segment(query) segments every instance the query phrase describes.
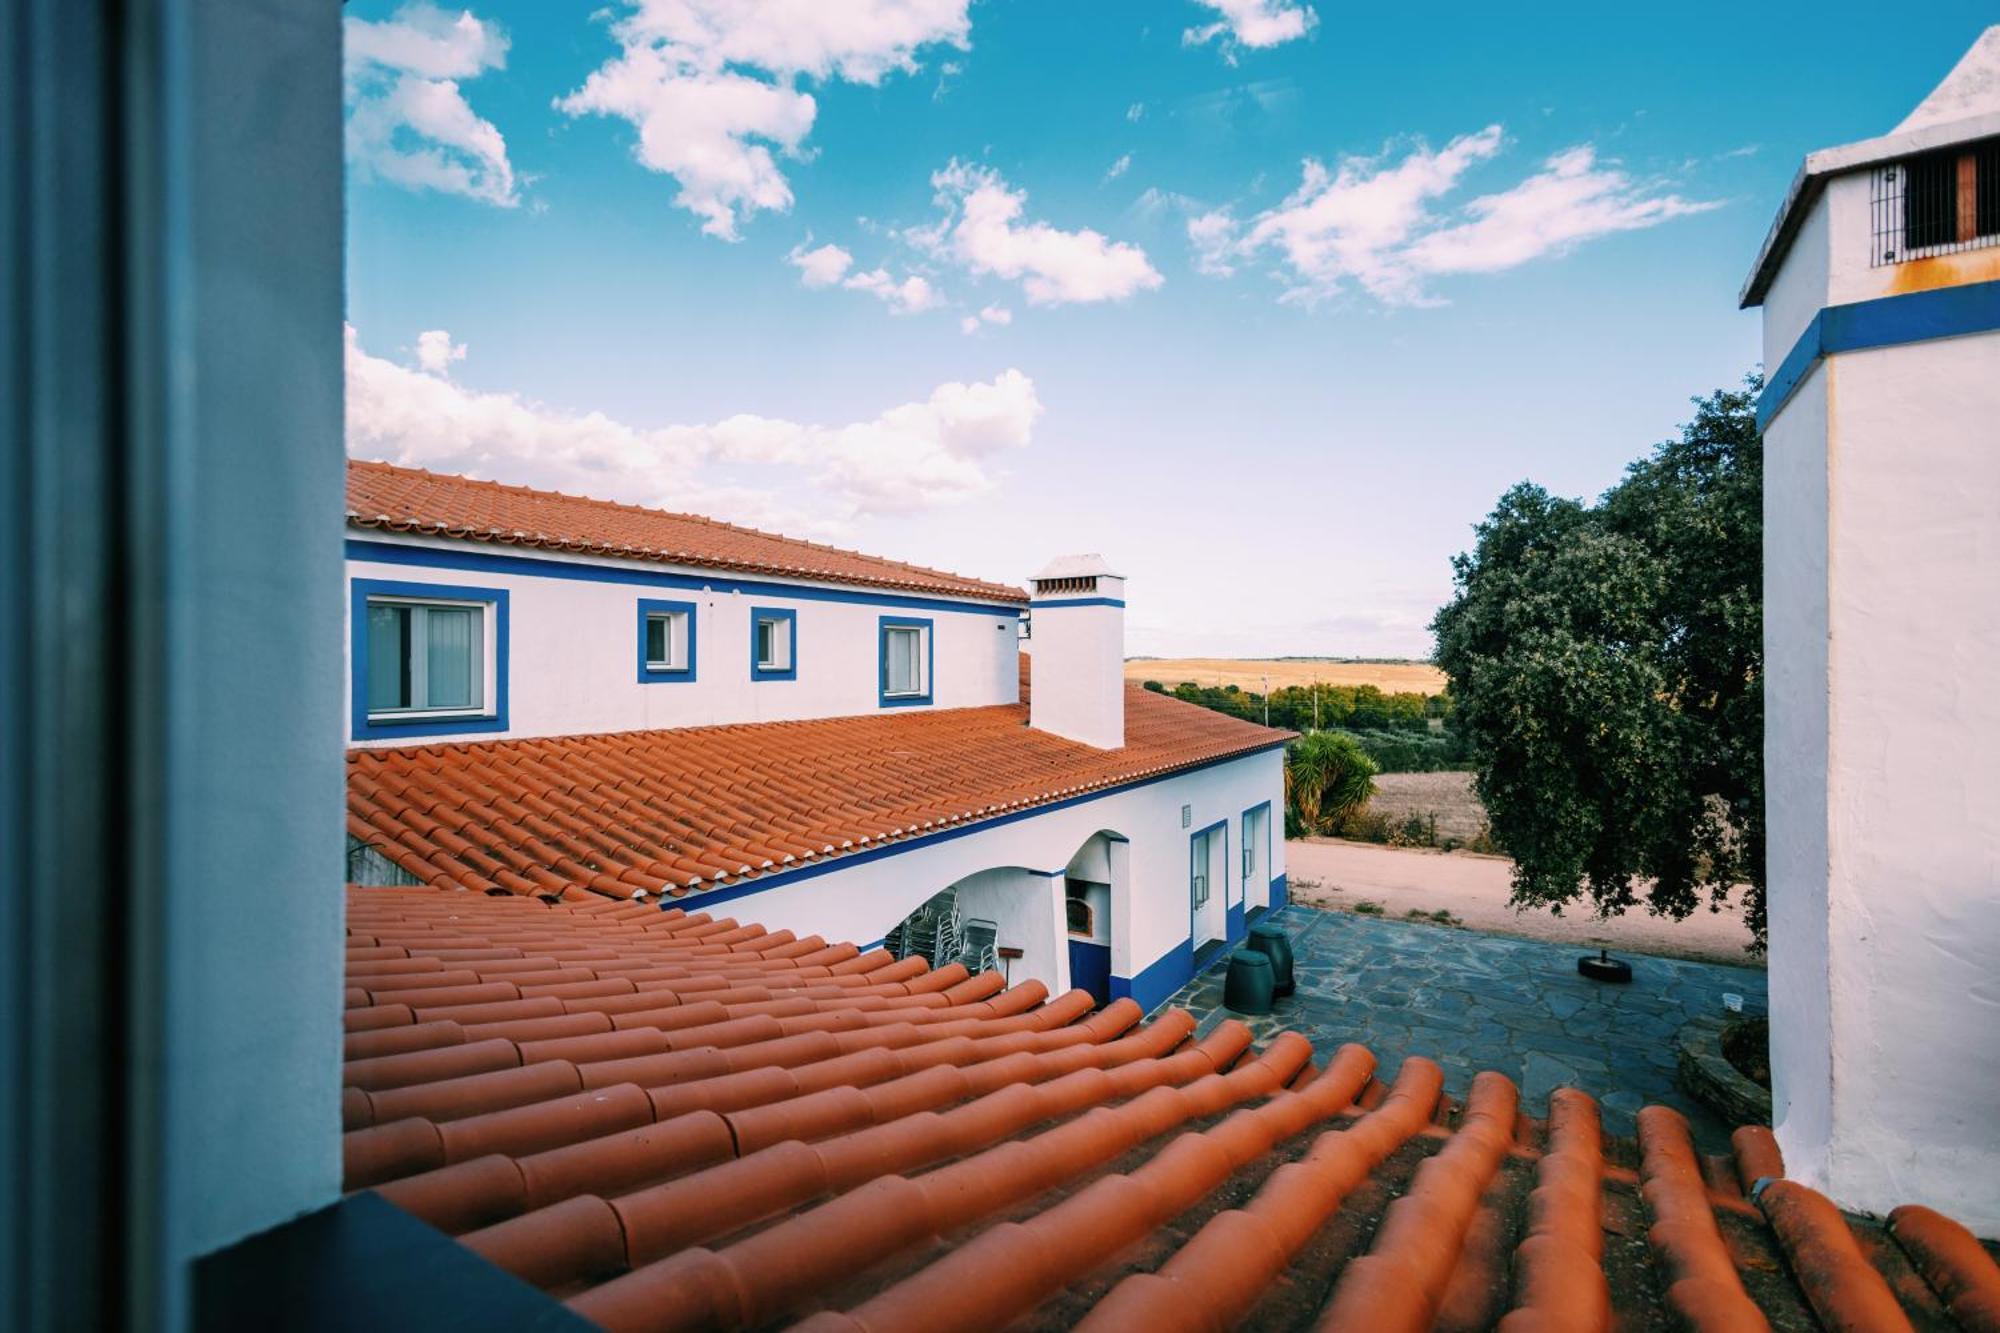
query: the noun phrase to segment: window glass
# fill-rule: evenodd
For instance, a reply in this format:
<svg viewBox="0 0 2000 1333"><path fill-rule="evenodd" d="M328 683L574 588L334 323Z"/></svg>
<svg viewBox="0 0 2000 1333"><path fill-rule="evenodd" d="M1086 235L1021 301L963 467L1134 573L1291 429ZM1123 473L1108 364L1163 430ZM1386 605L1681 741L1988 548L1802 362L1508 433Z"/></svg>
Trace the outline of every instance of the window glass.
<svg viewBox="0 0 2000 1333"><path fill-rule="evenodd" d="M887 692L893 694L914 694L922 692L921 655L921 634L915 628L891 628L886 633L885 651L887 680L886 685Z"/></svg>
<svg viewBox="0 0 2000 1333"><path fill-rule="evenodd" d="M777 659L776 644L778 626L776 620L762 619L757 624L757 664L762 667L775 667L780 665Z"/></svg>
<svg viewBox="0 0 2000 1333"><path fill-rule="evenodd" d="M649 615L646 622L646 637L645 652L648 665L667 665L670 661L668 647L668 617L664 615Z"/></svg>
<svg viewBox="0 0 2000 1333"><path fill-rule="evenodd" d="M368 607L368 708L374 712L479 709L483 703L486 657L484 609L476 606L439 605L411 602L371 602Z"/></svg>
<svg viewBox="0 0 2000 1333"><path fill-rule="evenodd" d="M411 699L409 638L410 606L372 603L368 607L368 708L375 711L409 708Z"/></svg>
<svg viewBox="0 0 2000 1333"><path fill-rule="evenodd" d="M428 660L426 664L427 685L424 706L431 708L470 708L479 703L482 672L477 634L480 613L473 608L432 607L424 609Z"/></svg>

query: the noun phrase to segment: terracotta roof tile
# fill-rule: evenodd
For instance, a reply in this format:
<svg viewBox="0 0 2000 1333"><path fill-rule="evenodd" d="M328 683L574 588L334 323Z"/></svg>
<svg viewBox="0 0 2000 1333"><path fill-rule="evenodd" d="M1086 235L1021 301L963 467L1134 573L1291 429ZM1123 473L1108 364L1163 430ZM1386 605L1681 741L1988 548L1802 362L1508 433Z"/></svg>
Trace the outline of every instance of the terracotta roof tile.
<svg viewBox="0 0 2000 1333"><path fill-rule="evenodd" d="M1446 1095L1438 1065L1412 1057L1386 1085L1363 1046L1318 1053L1289 1031L1258 1049L1244 1025L1227 1020L1199 1041L1185 1012L1142 1017L1130 1000L1091 1013L1090 1000L905 961L653 906L379 887L349 891L351 1013L373 1015L348 1034L346 1185L373 1189L608 1328L865 1330L974 1327L1544 1330L1996 1328L2000 1293L1994 1248L1927 1208L1899 1208L1886 1226L1842 1213L1783 1174L1769 1131L1740 1131L1731 1158L1700 1158L1677 1112L1644 1110L1637 1143L1603 1138L1594 1101L1572 1088L1529 1106L1502 1075L1479 1074L1463 1104ZM417 1006L375 995L520 987L528 977L582 972L589 990L537 998L547 1016L476 1020L524 1001L472 1002L467 1017L423 1020ZM638 996L653 1008L611 1012Z"/></svg>
<svg viewBox="0 0 2000 1333"><path fill-rule="evenodd" d="M744 880L1198 766L1283 743L1292 734L1268 729L1132 686L1126 700L1126 746L1102 751L1028 727L1027 705L525 740L352 750L348 757L348 831L408 873L433 886L560 896L674 894ZM383 1002L435 1007L443 1002L412 992Z"/></svg>
<svg viewBox="0 0 2000 1333"><path fill-rule="evenodd" d="M702 517L361 460L348 461L347 522L352 527L659 562L678 565L1022 605L1028 600L1022 589L746 528Z"/></svg>

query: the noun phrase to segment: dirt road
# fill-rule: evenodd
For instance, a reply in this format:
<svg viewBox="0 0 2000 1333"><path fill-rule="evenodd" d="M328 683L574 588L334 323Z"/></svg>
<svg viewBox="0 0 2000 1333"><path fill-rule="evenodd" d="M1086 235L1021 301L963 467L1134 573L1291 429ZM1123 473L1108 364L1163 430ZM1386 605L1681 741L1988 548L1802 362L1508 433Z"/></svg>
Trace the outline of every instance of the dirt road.
<svg viewBox="0 0 2000 1333"><path fill-rule="evenodd" d="M1543 907L1519 912L1508 904L1512 866L1506 858L1386 847L1327 839L1287 840L1287 870L1291 898L1313 905L1352 911L1365 902L1377 905L1385 919L1404 920L1414 911L1428 914L1444 911L1466 928L1541 940L1747 966L1763 966L1761 957L1744 952L1751 937L1736 903L1718 914L1702 910L1680 922L1636 912L1600 920L1585 907L1568 909L1559 917Z"/></svg>

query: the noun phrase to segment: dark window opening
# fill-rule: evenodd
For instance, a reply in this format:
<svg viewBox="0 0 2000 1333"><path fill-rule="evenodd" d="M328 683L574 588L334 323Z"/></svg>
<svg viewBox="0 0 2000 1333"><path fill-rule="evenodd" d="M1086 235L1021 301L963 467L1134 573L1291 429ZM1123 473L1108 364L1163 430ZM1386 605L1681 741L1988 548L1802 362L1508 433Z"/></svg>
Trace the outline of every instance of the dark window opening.
<svg viewBox="0 0 2000 1333"><path fill-rule="evenodd" d="M1957 239L1958 162L1956 154L1914 159L1905 166L1904 227L1906 249L1917 249L1954 243Z"/></svg>
<svg viewBox="0 0 2000 1333"><path fill-rule="evenodd" d="M1936 151L1881 169L1875 174L1873 196L1875 247L1873 263L1889 263L2000 243L2000 138Z"/></svg>
<svg viewBox="0 0 2000 1333"><path fill-rule="evenodd" d="M1094 923L1094 912L1088 900L1088 888L1087 883L1071 879L1066 881L1066 916L1068 932L1075 935L1091 936L1095 934Z"/></svg>

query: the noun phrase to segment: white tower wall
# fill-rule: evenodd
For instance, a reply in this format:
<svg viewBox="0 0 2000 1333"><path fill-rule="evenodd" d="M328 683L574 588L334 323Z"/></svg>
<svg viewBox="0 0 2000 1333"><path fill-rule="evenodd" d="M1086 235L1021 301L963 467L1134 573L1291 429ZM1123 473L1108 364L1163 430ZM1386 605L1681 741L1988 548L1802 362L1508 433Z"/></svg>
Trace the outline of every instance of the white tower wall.
<svg viewBox="0 0 2000 1333"><path fill-rule="evenodd" d="M2000 1234L2000 282L2000 244L1896 264L1870 256L1870 176L1903 154L1952 143L1952 126L1931 125L1906 144L1902 135L1813 156L1786 215L1794 223L1748 295L1764 305L1768 367L1779 373L1766 409L1765 574L1766 733L1771 1029L1775 1127L1789 1173L1853 1210L1878 1213L1915 1201L1950 1212L1984 1235ZM1959 130L1967 143L2000 128L1990 106ZM1818 329L1827 341L1815 354L1792 351ZM1813 182L1814 163L1830 164L1827 180Z"/></svg>

